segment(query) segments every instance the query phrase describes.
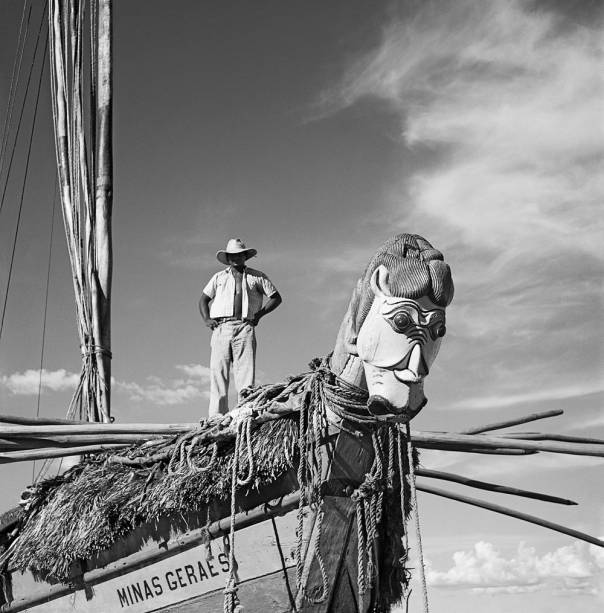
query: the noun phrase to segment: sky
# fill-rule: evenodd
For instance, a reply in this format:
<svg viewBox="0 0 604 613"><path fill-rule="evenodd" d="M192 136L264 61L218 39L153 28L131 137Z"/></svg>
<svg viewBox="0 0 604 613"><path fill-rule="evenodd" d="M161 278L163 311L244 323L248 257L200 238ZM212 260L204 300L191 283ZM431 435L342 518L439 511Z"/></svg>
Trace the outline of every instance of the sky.
<svg viewBox="0 0 604 613"><path fill-rule="evenodd" d="M415 429L451 431L549 409L564 409L564 415L523 428L604 438L602 312L604 156L604 14L598 1L445 0L363 2L359 0L223 2L133 0L115 3L115 144L113 351L113 413L120 422L189 422L207 416L209 336L196 308L200 290L220 266L214 256L230 237L240 237L259 254L250 264L270 275L285 301L257 327L259 382L270 382L304 371L310 359L329 353L356 279L379 244L398 231L421 234L443 253L452 270L457 292L447 312L447 335L425 388L430 402L413 423ZM432 611L557 612L573 607L586 613L600 611L604 600L603 551L528 524L420 493L419 506ZM42 88L0 351L0 412L29 416L36 415L55 170L47 71ZM603 460L550 454L512 458L424 451L422 465L574 499L579 507L560 507L523 499L465 492L604 537ZM59 217L54 223L39 415L65 415L80 363L70 276ZM33 107L29 98L0 220L0 298L5 294ZM0 118L4 121L22 2L3 0L0 4ZM0 480L5 508L15 504L33 472L30 464L0 466ZM42 2L33 5L30 29L35 38ZM34 39L30 38L23 63L29 67ZM417 585L413 610L421 610Z"/></svg>

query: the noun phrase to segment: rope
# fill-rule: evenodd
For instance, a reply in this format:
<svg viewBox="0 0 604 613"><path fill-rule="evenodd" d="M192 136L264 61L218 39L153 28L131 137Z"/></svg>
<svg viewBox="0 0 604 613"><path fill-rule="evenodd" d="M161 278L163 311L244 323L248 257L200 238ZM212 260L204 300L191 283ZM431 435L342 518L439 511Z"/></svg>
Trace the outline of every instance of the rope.
<svg viewBox="0 0 604 613"><path fill-rule="evenodd" d="M413 447L411 437L410 427L408 423L406 426L407 432L407 450L412 502L413 503L415 526L417 538L421 582L423 595L424 613L429 613L428 593L425 570L425 566L422 543L418 504L417 505L416 478L413 457Z"/></svg>
<svg viewBox="0 0 604 613"><path fill-rule="evenodd" d="M315 525L316 529L313 550L321 574L322 584L320 595L315 598L308 595L305 590L304 594L306 599L313 604L319 604L325 601L327 597L329 589L329 582L324 562L320 548L320 543L322 531L322 526L324 515L323 507L321 506L317 513L317 517Z"/></svg>
<svg viewBox="0 0 604 613"><path fill-rule="evenodd" d="M24 112L34 67L39 43L41 38L41 34L44 23L44 15L46 8L47 0L46 1L43 9L33 54L33 58L30 66L20 112L10 158L8 168L6 174L6 179L3 190L2 197L0 201L0 212L4 205L6 192L8 184L8 179L10 175L14 158L16 147L20 132ZM5 149L2 156L6 153Z"/></svg>
<svg viewBox="0 0 604 613"><path fill-rule="evenodd" d="M238 464L241 441L241 424L238 424L232 461L231 488L230 526L229 535L228 547L229 565L229 574L224 591L224 598L223 609L224 613L234 613L237 602L237 578L235 566L235 526L236 504L236 494L238 482Z"/></svg>
<svg viewBox="0 0 604 613"><path fill-rule="evenodd" d="M201 466L195 465L192 459L192 455L193 451L196 446L201 440L201 436L196 436L193 440L190 445L186 456L187 464L188 468L194 473L201 473L206 472L211 469L214 465L216 461L218 454L218 443L215 442L213 445L212 452L210 459L205 466Z"/></svg>
<svg viewBox="0 0 604 613"><path fill-rule="evenodd" d="M401 431L397 429L397 454L399 473L400 500L401 516L404 528L402 539L402 544L404 552L402 562L404 567L408 557L409 546L408 545L408 535L406 513L406 484L405 469L403 459L403 447L404 443L403 439L403 435ZM403 597L408 601L409 591L407 594L403 593Z"/></svg>
<svg viewBox="0 0 604 613"><path fill-rule="evenodd" d="M372 587L376 578L377 568L377 561L374 554L374 545L378 535L378 526L381 520L383 504L383 492L385 487L387 471L390 467L385 471L381 457L382 453L378 432L372 432L372 439L374 454L374 458L371 469L366 475L362 484L352 493L351 498L356 504L357 534L357 559L358 563L357 576L359 599Z"/></svg>
<svg viewBox="0 0 604 613"><path fill-rule="evenodd" d="M24 0L17 40L17 49L13 63L11 74L9 93L6 112L2 134L2 139L0 149L0 176L1 178L4 166L4 156L6 149L12 117L18 82L20 77L23 54L28 35L32 9L32 5L30 5L27 17L27 22L25 28L25 32L23 35L23 27L25 19L27 0ZM0 205L0 212L3 206Z"/></svg>
<svg viewBox="0 0 604 613"><path fill-rule="evenodd" d="M48 37L46 37L46 41L44 45L44 53L42 59L34 108L34 115L32 125L30 132L26 162L21 191L17 221L12 248L9 271L0 324L0 339L1 341L4 325L7 303L10 290L17 241L19 232L24 199L25 187L29 169L29 164L31 156L31 150L38 111L42 77L44 72L46 55L48 48ZM34 52L34 58L32 61L32 73L41 32L42 26L44 19L42 18ZM13 146L8 172L9 174L12 164L15 148ZM4 197L8 180L8 175L0 205L0 210L4 201ZM23 114L23 109L25 108L25 96L24 101L19 121L19 127ZM26 90L26 97L29 86L29 77ZM16 145L18 133L14 144Z"/></svg>
<svg viewBox="0 0 604 613"><path fill-rule="evenodd" d="M42 332L42 336L39 371L38 391L37 400L36 417L39 417L40 410L42 379L45 345L48 303L50 274L51 268L55 213L57 197L57 181L55 177L55 181L51 220L51 228L49 244L48 264L47 269L44 306L44 310ZM35 459L32 464L32 480L35 481Z"/></svg>
<svg viewBox="0 0 604 613"><path fill-rule="evenodd" d="M248 485L253 481L255 470L253 452L251 441L251 430L252 420L251 416L247 416L243 421L238 423L237 428L238 428L237 439L243 438L246 445L248 464L248 476L244 479L237 478L238 485L243 486ZM239 453L243 442L241 442L238 453Z"/></svg>
<svg viewBox="0 0 604 613"><path fill-rule="evenodd" d="M296 542L296 582L297 590L300 590L303 571L302 546L304 525L304 507L306 504L306 466L307 452L305 430L305 425L306 407L302 407L299 413L299 425L298 442L299 460L297 474L297 478L300 491L300 496L297 513Z"/></svg>

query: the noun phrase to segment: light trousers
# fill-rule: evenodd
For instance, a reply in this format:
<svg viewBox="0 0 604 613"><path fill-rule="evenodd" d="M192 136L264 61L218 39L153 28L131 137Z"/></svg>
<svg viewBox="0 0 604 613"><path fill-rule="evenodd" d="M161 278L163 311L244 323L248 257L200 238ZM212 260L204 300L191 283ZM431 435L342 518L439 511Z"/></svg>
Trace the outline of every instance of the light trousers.
<svg viewBox="0 0 604 613"><path fill-rule="evenodd" d="M225 415L228 411L228 396L230 369L232 367L236 387L241 401L241 390L255 383L255 364L256 340L254 326L247 322L229 321L218 325L213 331L211 341L211 355L210 362L211 390L209 410L210 416L220 413Z"/></svg>

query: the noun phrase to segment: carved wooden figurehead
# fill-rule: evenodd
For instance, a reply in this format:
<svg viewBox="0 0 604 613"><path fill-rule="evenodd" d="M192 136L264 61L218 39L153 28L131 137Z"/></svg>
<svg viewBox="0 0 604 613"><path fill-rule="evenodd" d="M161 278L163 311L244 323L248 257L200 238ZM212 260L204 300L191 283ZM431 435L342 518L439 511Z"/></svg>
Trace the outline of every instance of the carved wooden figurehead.
<svg viewBox="0 0 604 613"><path fill-rule="evenodd" d="M395 415L409 419L415 416L425 404L424 381L438 353L446 329L445 310L453 298L454 289L450 268L443 260L443 255L421 236L410 234L399 234L389 240L378 250L369 263L362 278L358 281L339 332L332 360L332 370L349 382L365 388L369 391L368 410L375 415Z"/></svg>

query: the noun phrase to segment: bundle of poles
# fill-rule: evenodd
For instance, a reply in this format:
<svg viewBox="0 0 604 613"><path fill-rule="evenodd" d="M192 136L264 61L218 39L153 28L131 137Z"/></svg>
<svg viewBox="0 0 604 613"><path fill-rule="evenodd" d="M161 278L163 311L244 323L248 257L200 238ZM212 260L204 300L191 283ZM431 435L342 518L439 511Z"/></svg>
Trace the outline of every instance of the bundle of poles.
<svg viewBox="0 0 604 613"><path fill-rule="evenodd" d="M44 418L28 418L0 415L0 464L92 454L127 448L131 445L178 435L200 428L200 423L150 424L135 423L111 424ZM597 457L604 457L604 440L591 438L535 432L507 432L494 436L487 433L564 414L562 410L552 410L455 432L411 431L411 441L416 448L480 454L515 455L528 455L546 452ZM604 541L583 533L537 517L498 505L425 484L424 479L434 479L463 485L478 489L564 505L576 505L574 501L559 497L469 478L461 475L424 468L418 468L415 475L421 478L416 484L416 490L482 508L536 524L574 537L604 548ZM227 441L235 436L235 430L228 428L228 417L217 420L214 427L205 427L201 442ZM292 408L261 413L254 420L256 425L292 412ZM110 459L127 463L141 462L117 456Z"/></svg>

